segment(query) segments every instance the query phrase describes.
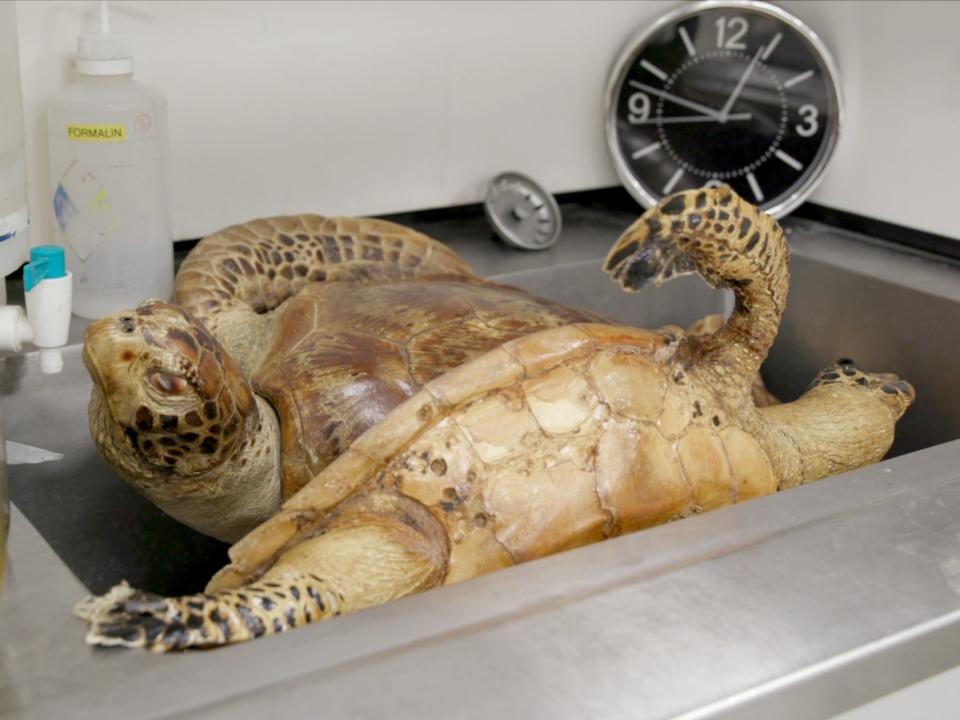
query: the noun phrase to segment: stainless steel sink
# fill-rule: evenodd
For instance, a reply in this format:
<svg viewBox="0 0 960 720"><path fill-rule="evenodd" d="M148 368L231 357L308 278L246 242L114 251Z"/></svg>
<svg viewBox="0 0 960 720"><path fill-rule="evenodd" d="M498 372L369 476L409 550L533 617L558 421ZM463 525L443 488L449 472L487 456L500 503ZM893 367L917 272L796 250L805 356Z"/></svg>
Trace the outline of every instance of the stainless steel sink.
<svg viewBox="0 0 960 720"><path fill-rule="evenodd" d="M843 354L868 369L897 372L916 386L919 400L901 423L892 455L913 454L821 483L540 561L276 638L209 654L164 658L89 650L82 646L82 626L66 615L82 589L68 574L96 593L122 579L155 592L197 591L225 560L225 547L168 519L113 475L89 441L85 413L90 386L76 346L67 350L62 376L40 376L36 357L7 358L0 374L6 438L65 454L60 462L9 467L14 514L11 587L0 607L0 717L91 716L251 716L276 709L326 708L363 717L443 714L457 702L467 715L545 713L560 716L718 716L735 711L749 717L823 717L960 663L960 524L951 508L960 502L960 442L960 395L952 367L960 318L960 269L806 220L789 221L793 282L787 317L764 371L770 389L787 401L800 394L819 369ZM565 234L558 245L543 253L521 253L494 243L479 213L401 219L453 245L485 276L636 326L683 325L729 306L729 298L690 276L631 296L620 292L599 268L607 247L635 215L631 210L579 204L565 206Z"/></svg>

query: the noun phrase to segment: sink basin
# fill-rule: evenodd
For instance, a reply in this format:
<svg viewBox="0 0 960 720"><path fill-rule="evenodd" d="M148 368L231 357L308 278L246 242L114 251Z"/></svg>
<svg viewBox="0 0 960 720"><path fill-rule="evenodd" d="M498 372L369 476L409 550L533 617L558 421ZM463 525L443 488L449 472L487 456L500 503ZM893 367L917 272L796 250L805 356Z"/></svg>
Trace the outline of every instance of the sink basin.
<svg viewBox="0 0 960 720"><path fill-rule="evenodd" d="M14 515L12 598L0 603L0 717L98 716L107 696L112 716L241 716L278 707L333 707L358 717L415 716L454 691L480 715L552 707L558 716L626 716L643 701L661 717L688 711L711 718L750 705L755 717L823 717L960 663L960 530L950 509L960 500L960 427L951 337L960 325L960 268L809 220L787 221L793 259L791 296L780 334L763 370L769 388L786 401L800 395L819 369L840 356L852 357L867 370L896 372L916 386L919 399L899 425L891 461L820 483L566 553L255 643L206 654L167 658L87 650L82 646L80 624L66 616L75 598L56 558L90 591L101 592L122 579L157 593L197 592L226 560L226 546L173 522L118 479L100 458L87 433L86 407L91 387L76 343L65 351L62 375L41 376L36 357L6 358L0 374L6 439L64 454L63 460L8 468ZM525 253L495 243L481 213L461 210L393 218L449 243L482 275L626 324L645 327L687 323L730 307L731 297L689 276L632 295L621 292L599 268L608 246L636 216L636 209L589 202L567 202L562 240L547 252ZM18 541L34 544L28 561L47 564L18 569ZM892 602L882 594L898 586L912 589ZM84 325L77 320L71 336L78 342ZM2 626L12 616L24 629ZM371 683L385 692L363 692Z"/></svg>

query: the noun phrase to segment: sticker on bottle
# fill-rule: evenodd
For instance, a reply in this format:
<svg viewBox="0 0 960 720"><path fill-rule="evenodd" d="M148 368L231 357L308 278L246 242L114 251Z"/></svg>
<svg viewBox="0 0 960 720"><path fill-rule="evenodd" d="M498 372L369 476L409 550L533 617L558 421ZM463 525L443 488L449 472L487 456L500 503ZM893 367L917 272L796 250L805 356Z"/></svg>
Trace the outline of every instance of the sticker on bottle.
<svg viewBox="0 0 960 720"><path fill-rule="evenodd" d="M81 261L85 261L106 239L115 233L120 224L121 217L114 204L111 191L92 173L82 168L75 160L69 167L55 190L53 200L55 218L68 242Z"/></svg>
<svg viewBox="0 0 960 720"><path fill-rule="evenodd" d="M127 127L123 124L67 124L67 138L72 141L79 142L124 142L127 138Z"/></svg>

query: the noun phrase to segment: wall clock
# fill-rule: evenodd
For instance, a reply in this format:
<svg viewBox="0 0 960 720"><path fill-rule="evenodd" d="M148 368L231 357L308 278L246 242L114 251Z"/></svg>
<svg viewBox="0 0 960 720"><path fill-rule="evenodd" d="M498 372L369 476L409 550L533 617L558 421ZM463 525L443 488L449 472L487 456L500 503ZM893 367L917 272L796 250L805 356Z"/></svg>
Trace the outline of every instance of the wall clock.
<svg viewBox="0 0 960 720"><path fill-rule="evenodd" d="M818 183L836 144L842 119L842 100L835 67L828 50L808 26L775 5L749 0L706 1L687 4L661 18L628 42L611 71L607 93L606 128L608 143L617 173L629 192L647 208L672 192L727 183L739 194L775 216L782 216L800 204Z"/></svg>

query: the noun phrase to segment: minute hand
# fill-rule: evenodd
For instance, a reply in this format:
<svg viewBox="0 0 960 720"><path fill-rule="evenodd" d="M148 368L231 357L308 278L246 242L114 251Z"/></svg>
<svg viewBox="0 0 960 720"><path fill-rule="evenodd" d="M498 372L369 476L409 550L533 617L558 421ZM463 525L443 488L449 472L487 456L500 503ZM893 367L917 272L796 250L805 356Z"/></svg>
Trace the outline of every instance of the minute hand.
<svg viewBox="0 0 960 720"><path fill-rule="evenodd" d="M765 46L761 46L756 52L752 59L724 106L719 112L719 119L722 124L727 121L729 113L739 96L745 85L747 80L752 73Z"/></svg>
<svg viewBox="0 0 960 720"><path fill-rule="evenodd" d="M635 80L630 80L629 84L636 88L675 103L713 118L719 119L719 113L715 110L699 103L680 97L658 89Z"/></svg>

